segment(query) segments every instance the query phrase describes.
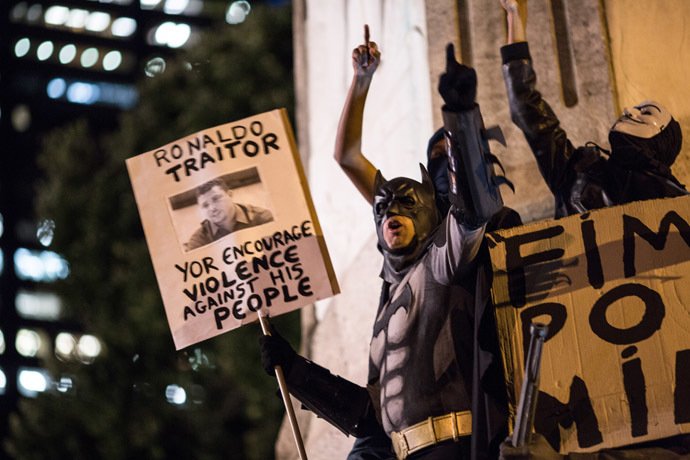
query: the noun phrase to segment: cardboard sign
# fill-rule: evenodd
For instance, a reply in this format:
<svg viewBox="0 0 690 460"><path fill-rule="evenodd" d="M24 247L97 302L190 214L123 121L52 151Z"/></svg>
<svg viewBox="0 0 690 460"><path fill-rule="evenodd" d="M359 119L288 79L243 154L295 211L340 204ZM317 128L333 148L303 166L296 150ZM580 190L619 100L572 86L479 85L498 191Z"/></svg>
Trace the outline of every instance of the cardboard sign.
<svg viewBox="0 0 690 460"><path fill-rule="evenodd" d="M260 310L274 316L291 311L338 293L338 287L307 185L286 113L281 109L201 131L149 152L130 158L126 162L175 346L179 349L255 321Z"/></svg>
<svg viewBox="0 0 690 460"><path fill-rule="evenodd" d="M543 349L540 386L535 428L563 452L587 452L662 438L690 432L690 195L677 198L647 201L599 210L558 220L540 222L489 235L494 276L492 292L504 361L509 382L512 416L517 408L531 321L549 323L549 333Z"/></svg>

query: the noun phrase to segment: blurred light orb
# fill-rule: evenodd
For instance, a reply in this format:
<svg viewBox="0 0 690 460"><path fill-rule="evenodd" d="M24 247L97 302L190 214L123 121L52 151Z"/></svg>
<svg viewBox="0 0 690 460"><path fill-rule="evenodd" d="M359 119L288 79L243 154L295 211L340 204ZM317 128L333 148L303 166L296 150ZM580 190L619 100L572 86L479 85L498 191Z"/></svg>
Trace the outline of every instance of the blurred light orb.
<svg viewBox="0 0 690 460"><path fill-rule="evenodd" d="M54 237L55 223L52 219L44 219L39 222L37 229L37 238L42 245L46 247L50 246ZM63 81L63 87L64 85L64 79Z"/></svg>
<svg viewBox="0 0 690 460"><path fill-rule="evenodd" d="M85 68L89 68L96 64L97 60L98 62L99 55L98 51L94 46L83 51L80 60L81 65Z"/></svg>
<svg viewBox="0 0 690 460"><path fill-rule="evenodd" d="M27 21L31 22L35 22L39 20L41 18L42 14L42 5L41 5L37 3L37 4L32 5L28 10L26 15Z"/></svg>
<svg viewBox="0 0 690 460"><path fill-rule="evenodd" d="M159 4L161 0L140 0L140 6L144 9L152 9L156 7Z"/></svg>
<svg viewBox="0 0 690 460"><path fill-rule="evenodd" d="M56 25L60 25L64 24L67 20L69 16L69 8L64 6L54 5L47 9L44 15L44 20L47 24Z"/></svg>
<svg viewBox="0 0 690 460"><path fill-rule="evenodd" d="M134 19L127 17L120 17L112 22L111 29L112 35L119 37L129 37L136 31L137 23Z"/></svg>
<svg viewBox="0 0 690 460"><path fill-rule="evenodd" d="M70 84L67 90L67 98L70 102L88 105L95 103L100 98L100 90L98 86L90 83L80 82L75 82Z"/></svg>
<svg viewBox="0 0 690 460"><path fill-rule="evenodd" d="M6 349L6 345L4 337L4 334L1 329L0 332L0 354L2 354L4 353Z"/></svg>
<svg viewBox="0 0 690 460"><path fill-rule="evenodd" d="M10 18L13 22L17 22L24 18L25 15L27 14L28 6L26 2L17 3L10 13Z"/></svg>
<svg viewBox="0 0 690 460"><path fill-rule="evenodd" d="M25 37L17 41L15 45L14 51L16 56L19 57L23 57L29 52L31 44L30 43L30 39Z"/></svg>
<svg viewBox="0 0 690 460"><path fill-rule="evenodd" d="M59 392L63 392L64 393L72 389L73 387L73 382L71 378L67 377L61 377L59 381L60 382L56 382L56 387Z"/></svg>
<svg viewBox="0 0 690 460"><path fill-rule="evenodd" d="M18 353L26 357L35 357L41 345L41 340L40 336L36 331L28 329L19 329L16 335L15 344Z"/></svg>
<svg viewBox="0 0 690 460"><path fill-rule="evenodd" d="M90 31L95 32L102 32L107 29L110 24L111 20L110 14L103 12L97 11L89 14L86 21L85 28Z"/></svg>
<svg viewBox="0 0 690 460"><path fill-rule="evenodd" d="M43 372L35 370L22 369L19 373L18 380L20 388L30 393L41 392L46 391L48 383Z"/></svg>
<svg viewBox="0 0 690 460"><path fill-rule="evenodd" d="M93 335L86 334L81 337L77 345L80 355L87 358L94 358L98 356L101 352L102 347L99 340Z"/></svg>
<svg viewBox="0 0 690 460"><path fill-rule="evenodd" d="M64 79L60 78L53 78L48 84L46 90L48 96L52 99L57 99L63 96L65 92L66 87L66 83ZM40 235L39 240L40 242Z"/></svg>
<svg viewBox="0 0 690 460"><path fill-rule="evenodd" d="M68 27L78 29L84 28L89 15L89 13L87 10L75 8L75 9L70 10L69 16L65 24Z"/></svg>
<svg viewBox="0 0 690 460"><path fill-rule="evenodd" d="M24 104L18 104L12 111L11 116L11 120L13 128L18 132L23 132L27 131L31 123L31 114L30 110L28 106Z"/></svg>
<svg viewBox="0 0 690 460"><path fill-rule="evenodd" d="M73 335L67 332L61 332L56 336L55 343L55 352L57 356L64 359L69 358L74 351L76 347L76 341Z"/></svg>
<svg viewBox="0 0 690 460"><path fill-rule="evenodd" d="M59 59L62 64L68 64L73 61L76 55L77 50L75 44L67 44L60 49L59 55Z"/></svg>
<svg viewBox="0 0 690 460"><path fill-rule="evenodd" d="M186 393L184 389L177 385L168 385L165 392L166 398L170 403L180 405L185 403L186 399Z"/></svg>
<svg viewBox="0 0 690 460"><path fill-rule="evenodd" d="M45 41L41 43L37 49L37 57L40 61L44 61L48 59L52 54L54 50L54 44L50 41Z"/></svg>
<svg viewBox="0 0 690 460"><path fill-rule="evenodd" d="M168 21L159 25L156 30L154 36L155 42L160 45L166 45L172 48L178 48L184 45L191 35L191 28L188 24L182 23L178 24Z"/></svg>
<svg viewBox="0 0 690 460"><path fill-rule="evenodd" d="M226 22L229 24L237 24L241 23L245 21L246 17L251 11L251 6L248 1L242 0L238 0L240 1L235 1L229 5L226 15Z"/></svg>
<svg viewBox="0 0 690 460"><path fill-rule="evenodd" d="M189 4L189 0L166 0L164 7L164 12L167 14L179 14L183 13Z"/></svg>
<svg viewBox="0 0 690 460"><path fill-rule="evenodd" d="M145 68L145 72L146 76L150 77L154 77L163 73L166 67L166 63L164 59L160 57L155 57L147 62Z"/></svg>
<svg viewBox="0 0 690 460"><path fill-rule="evenodd" d="M119 67L122 62L122 55L118 50L114 50L109 52L104 56L103 61L103 66L104 70L109 71L115 70Z"/></svg>

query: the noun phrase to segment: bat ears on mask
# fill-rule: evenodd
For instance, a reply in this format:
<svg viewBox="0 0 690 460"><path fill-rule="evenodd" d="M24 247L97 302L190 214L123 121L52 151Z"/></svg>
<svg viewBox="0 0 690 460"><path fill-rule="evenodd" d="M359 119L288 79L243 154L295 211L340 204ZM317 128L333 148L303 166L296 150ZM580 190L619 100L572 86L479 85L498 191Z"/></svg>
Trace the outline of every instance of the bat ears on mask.
<svg viewBox="0 0 690 460"><path fill-rule="evenodd" d="M422 178L422 184L423 188L429 192L433 196L435 192L433 182L427 170L424 165L421 163L419 164Z"/></svg>
<svg viewBox="0 0 690 460"><path fill-rule="evenodd" d="M422 178L422 187L427 191L433 195L434 193L434 187L433 182L427 170L423 164L419 163L420 170ZM383 176L380 170L377 170L374 182L374 193L378 192L381 187L388 182Z"/></svg>

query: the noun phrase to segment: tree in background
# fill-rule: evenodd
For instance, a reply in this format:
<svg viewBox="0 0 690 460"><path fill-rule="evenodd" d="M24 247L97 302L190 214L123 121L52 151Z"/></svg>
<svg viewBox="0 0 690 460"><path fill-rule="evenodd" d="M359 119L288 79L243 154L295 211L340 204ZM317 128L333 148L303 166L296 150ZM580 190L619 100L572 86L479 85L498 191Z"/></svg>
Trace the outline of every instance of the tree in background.
<svg viewBox="0 0 690 460"><path fill-rule="evenodd" d="M283 414L282 402L275 394L275 381L262 373L257 342L259 325L249 325L176 353L173 345L125 165L125 160L191 133L280 107L292 108L291 8L256 6L243 24L218 27L206 33L194 48L167 63L166 71L141 83L139 106L121 117L119 130L105 135L95 133L85 118L50 133L38 158L44 177L37 190L37 216L55 221L55 236L51 247L70 263L70 276L55 286L67 309L64 320L76 323L83 332L96 335L103 344L103 353L90 365L51 359L43 363L56 380L69 375L75 384L69 392L47 391L32 399L21 399L18 411L10 416L11 431L3 442L7 454L20 459L268 459L274 456L274 443ZM295 312L274 320L282 333L295 341L299 333L299 313ZM166 400L166 389L171 383L185 389L186 401L180 406Z"/></svg>

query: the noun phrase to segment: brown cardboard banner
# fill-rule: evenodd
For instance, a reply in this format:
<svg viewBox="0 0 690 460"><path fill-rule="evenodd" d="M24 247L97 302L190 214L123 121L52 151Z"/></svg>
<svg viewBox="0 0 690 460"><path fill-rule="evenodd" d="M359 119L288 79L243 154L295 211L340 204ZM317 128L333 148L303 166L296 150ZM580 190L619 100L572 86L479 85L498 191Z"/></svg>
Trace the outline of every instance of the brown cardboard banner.
<svg viewBox="0 0 690 460"><path fill-rule="evenodd" d="M180 349L254 321L260 311L274 317L339 293L338 286L313 204L285 110L280 109L204 130L148 152L129 158L126 162L175 346Z"/></svg>
<svg viewBox="0 0 690 460"><path fill-rule="evenodd" d="M540 388L535 429L560 446L560 452L587 452L663 438L690 431L690 195L677 198L645 201L595 211L558 220L544 221L489 235L494 276L492 291L513 416L517 407L531 322L538 321L549 324L549 333L543 348Z"/></svg>

